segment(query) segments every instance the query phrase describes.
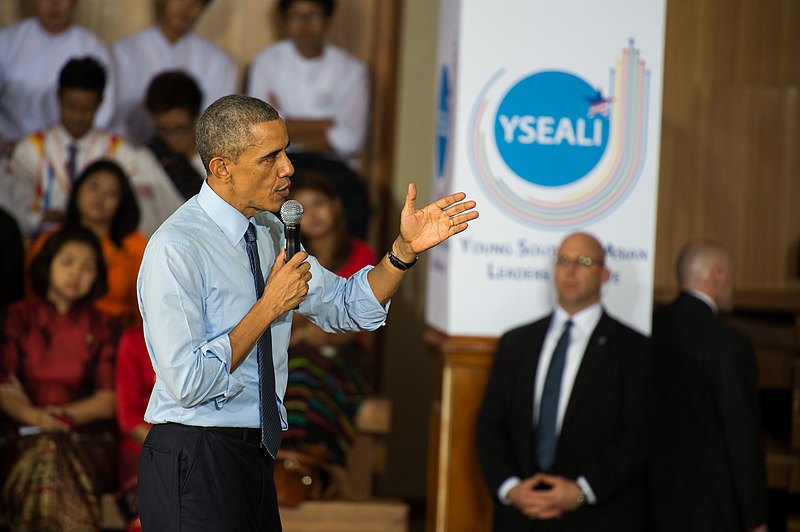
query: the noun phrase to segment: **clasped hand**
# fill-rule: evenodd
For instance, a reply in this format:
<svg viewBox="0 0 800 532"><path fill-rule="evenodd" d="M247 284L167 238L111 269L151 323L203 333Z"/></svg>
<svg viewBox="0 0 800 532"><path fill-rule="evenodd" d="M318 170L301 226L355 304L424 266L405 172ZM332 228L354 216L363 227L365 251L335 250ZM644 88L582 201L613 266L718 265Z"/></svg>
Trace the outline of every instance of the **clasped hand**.
<svg viewBox="0 0 800 532"><path fill-rule="evenodd" d="M581 505L579 501L580 489L575 481L562 477L538 473L515 486L508 492L507 496L514 506L530 519L551 519L560 518L564 513L575 510Z"/></svg>

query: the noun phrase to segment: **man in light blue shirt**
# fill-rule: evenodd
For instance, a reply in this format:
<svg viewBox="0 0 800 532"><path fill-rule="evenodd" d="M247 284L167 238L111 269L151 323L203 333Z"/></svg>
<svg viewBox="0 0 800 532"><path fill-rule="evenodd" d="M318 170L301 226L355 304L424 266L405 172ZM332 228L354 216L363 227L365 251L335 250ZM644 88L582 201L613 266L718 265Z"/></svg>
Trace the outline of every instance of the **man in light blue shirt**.
<svg viewBox="0 0 800 532"><path fill-rule="evenodd" d="M270 433L270 424L286 428L286 413L281 402L287 382L287 353L293 308L327 331L373 330L384 323L390 299L419 253L460 232L479 215L463 193L452 194L420 210L415 209L416 189L411 183L401 217L400 232L389 251L375 267L367 267L347 280L335 276L302 250L285 262L282 222L271 213L279 210L289 192L293 167L285 152L290 143L284 122L272 107L258 99L234 94L219 99L206 110L197 125L197 147L209 175L199 194L180 207L150 239L140 271L138 293L148 351L157 376L144 420L154 424L144 444L140 462L139 504L144 530L281 530L273 479L273 459L281 437Z"/></svg>

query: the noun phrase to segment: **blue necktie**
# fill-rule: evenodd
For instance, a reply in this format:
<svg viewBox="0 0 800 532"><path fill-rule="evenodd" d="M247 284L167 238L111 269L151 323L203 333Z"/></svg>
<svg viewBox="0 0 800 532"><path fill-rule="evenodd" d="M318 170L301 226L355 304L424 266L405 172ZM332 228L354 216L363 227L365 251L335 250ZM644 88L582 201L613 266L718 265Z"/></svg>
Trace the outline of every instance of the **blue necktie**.
<svg viewBox="0 0 800 532"><path fill-rule="evenodd" d="M77 155L78 149L77 145L73 143L68 146L68 157L66 165L66 168L70 183L74 183L77 178Z"/></svg>
<svg viewBox="0 0 800 532"><path fill-rule="evenodd" d="M282 435L281 423L276 400L274 366L273 367L271 331L268 327L257 342L257 355L259 371L260 421L262 443L272 457L275 458L281 443ZM258 254L256 228L251 222L245 234L246 246L252 273L254 277L256 294L259 299L263 295L265 284Z"/></svg>
<svg viewBox="0 0 800 532"><path fill-rule="evenodd" d="M554 350L547 372L540 402L540 407L536 433L537 437L536 458L540 468L545 471L549 471L555 460L557 440L556 427L561 384L563 372L565 366L566 356L570 341L570 330L572 325L572 321L567 321Z"/></svg>

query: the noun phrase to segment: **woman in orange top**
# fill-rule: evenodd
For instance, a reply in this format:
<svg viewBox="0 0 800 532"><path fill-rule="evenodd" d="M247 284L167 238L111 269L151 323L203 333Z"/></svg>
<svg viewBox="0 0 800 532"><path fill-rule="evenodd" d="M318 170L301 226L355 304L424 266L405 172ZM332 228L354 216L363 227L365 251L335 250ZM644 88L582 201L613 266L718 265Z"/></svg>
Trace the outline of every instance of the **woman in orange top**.
<svg viewBox="0 0 800 532"><path fill-rule="evenodd" d="M140 322L136 292L136 281L147 240L145 235L135 230L139 222L140 212L127 176L118 164L110 160L98 160L86 168L73 186L66 213L65 226L80 225L89 228L100 240L107 267L107 280L108 290L104 296L96 300L94 307L112 316L119 317L126 326ZM31 248L29 257L34 257L52 232L40 235Z"/></svg>

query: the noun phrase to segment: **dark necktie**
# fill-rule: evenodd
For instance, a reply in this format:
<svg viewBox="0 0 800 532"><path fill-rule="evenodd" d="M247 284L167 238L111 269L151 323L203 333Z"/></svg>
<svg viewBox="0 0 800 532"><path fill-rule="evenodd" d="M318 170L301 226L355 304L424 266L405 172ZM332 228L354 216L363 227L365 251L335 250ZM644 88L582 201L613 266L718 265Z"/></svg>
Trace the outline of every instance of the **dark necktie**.
<svg viewBox="0 0 800 532"><path fill-rule="evenodd" d="M541 398L537 428L537 444L536 451L537 463L542 470L549 471L555 460L557 440L556 428L562 375L565 366L566 356L570 341L570 330L572 325L572 321L567 321L554 350L547 372Z"/></svg>
<svg viewBox="0 0 800 532"><path fill-rule="evenodd" d="M68 156L66 164L66 168L70 183L74 183L77 178L77 155L78 149L77 145L73 143L68 146Z"/></svg>
<svg viewBox="0 0 800 532"><path fill-rule="evenodd" d="M271 331L268 327L257 342L257 354L259 374L260 417L261 435L261 442L274 459L281 444L282 432L280 417L276 401L275 380L272 352ZM262 295L265 285L258 254L256 228L251 222L245 234L246 246L251 268L254 278L256 294L259 299Z"/></svg>

